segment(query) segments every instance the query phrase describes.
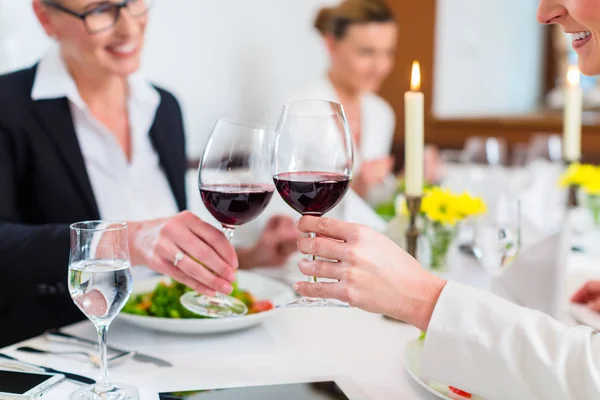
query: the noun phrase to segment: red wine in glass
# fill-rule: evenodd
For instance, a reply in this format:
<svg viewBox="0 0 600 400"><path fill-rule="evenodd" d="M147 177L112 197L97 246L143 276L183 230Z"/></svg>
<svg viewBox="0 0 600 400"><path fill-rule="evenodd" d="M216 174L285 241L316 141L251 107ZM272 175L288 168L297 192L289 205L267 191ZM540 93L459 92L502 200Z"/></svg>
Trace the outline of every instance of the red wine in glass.
<svg viewBox="0 0 600 400"><path fill-rule="evenodd" d="M285 202L295 210L303 215L307 215L320 216L324 215L332 209L342 200L348 189L350 184L350 177L344 174L321 172L289 172L275 175L274 178L275 185L279 193Z"/></svg>
<svg viewBox="0 0 600 400"><path fill-rule="evenodd" d="M238 185L230 184L214 184L212 185L202 185L200 188L201 197L205 206L208 210L219 222L225 226L230 227L240 226L253 220L260 215L269 203L272 197L274 189L271 185L262 185L242 184Z"/></svg>
<svg viewBox="0 0 600 400"><path fill-rule="evenodd" d="M198 171L198 186L203 203L212 216L220 222L224 236L231 242L236 228L255 219L264 211L271 199L275 190L272 179L271 164L273 140L275 133L271 128L249 121L234 120L227 118L220 118L213 129L204 150ZM220 293L213 296L206 296L190 290L181 296L180 301L185 308L196 314L211 318L222 318L243 316L248 312L247 306L239 299ZM202 264L201 258L197 263ZM210 268L209 264L204 267Z"/></svg>
<svg viewBox="0 0 600 400"><path fill-rule="evenodd" d="M286 104L280 116L273 147L273 155L271 163L272 176L277 190L284 201L293 209L302 215L320 217L326 214L339 204L349 189L353 170L354 156L352 137L342 106L337 103L319 100L297 100ZM349 307L345 303L334 300L303 297L290 303L278 306L278 308L295 307ZM317 277L308 277L310 283L317 283ZM315 255L308 255L308 261L315 261ZM314 239L317 235L313 232L308 235Z"/></svg>

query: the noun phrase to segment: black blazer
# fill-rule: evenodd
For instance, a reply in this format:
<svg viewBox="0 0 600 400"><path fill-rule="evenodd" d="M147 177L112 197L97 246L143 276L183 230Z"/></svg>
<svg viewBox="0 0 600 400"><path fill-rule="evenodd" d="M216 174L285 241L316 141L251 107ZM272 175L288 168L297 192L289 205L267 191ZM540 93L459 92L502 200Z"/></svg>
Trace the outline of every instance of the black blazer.
<svg viewBox="0 0 600 400"><path fill-rule="evenodd" d="M74 222L99 219L99 213L76 134L67 98L33 101L30 97L37 67L0 76L0 347L38 335L50 328L63 326L85 318L70 299L67 287L69 244L69 225ZM164 90L158 89L162 99L149 134L180 210L186 207L185 183L186 161L184 131L180 107L174 96Z"/></svg>

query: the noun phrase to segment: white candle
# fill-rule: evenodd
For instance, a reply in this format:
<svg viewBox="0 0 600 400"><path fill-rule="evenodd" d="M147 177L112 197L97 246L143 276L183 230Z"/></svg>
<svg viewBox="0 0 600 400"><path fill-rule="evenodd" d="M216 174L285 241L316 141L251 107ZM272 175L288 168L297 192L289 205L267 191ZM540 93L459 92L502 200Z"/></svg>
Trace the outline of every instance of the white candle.
<svg viewBox="0 0 600 400"><path fill-rule="evenodd" d="M567 75L567 85L565 90L564 124L563 151L564 159L571 162L580 160L581 156L582 111L582 91L580 85L580 72L577 66L570 66Z"/></svg>
<svg viewBox="0 0 600 400"><path fill-rule="evenodd" d="M419 63L415 61L413 64L411 80L411 91L405 93L405 170L406 196L422 196L424 168L424 95L420 90L421 80Z"/></svg>

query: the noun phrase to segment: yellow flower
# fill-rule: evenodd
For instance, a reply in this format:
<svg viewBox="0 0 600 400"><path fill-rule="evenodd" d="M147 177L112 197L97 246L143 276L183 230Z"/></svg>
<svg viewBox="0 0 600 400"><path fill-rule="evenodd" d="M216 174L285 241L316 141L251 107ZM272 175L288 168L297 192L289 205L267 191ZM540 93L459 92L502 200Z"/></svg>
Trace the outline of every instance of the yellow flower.
<svg viewBox="0 0 600 400"><path fill-rule="evenodd" d="M421 214L425 216L429 221L443 225L450 226L454 226L462 220L471 216L484 214L487 210L485 203L481 198L472 196L467 193L456 195L449 190L438 187L433 187L426 190L425 191L421 204ZM404 198L398 206L400 215L408 216L410 214Z"/></svg>
<svg viewBox="0 0 600 400"><path fill-rule="evenodd" d="M600 195L600 171L598 171L595 177L586 182L581 186L586 193L586 194L591 195Z"/></svg>
<svg viewBox="0 0 600 400"><path fill-rule="evenodd" d="M584 186L589 183L599 178L600 169L594 165L584 164L575 163L571 164L565 173L561 176L560 183L563 187L572 185L577 186Z"/></svg>
<svg viewBox="0 0 600 400"><path fill-rule="evenodd" d="M487 210L485 203L481 198L477 197L473 197L466 192L457 197L457 205L460 211L464 218L472 216L477 215L485 214Z"/></svg>
<svg viewBox="0 0 600 400"><path fill-rule="evenodd" d="M600 167L588 164L580 164L576 163L569 166L569 167L561 177L560 182L561 186L577 186L582 188L584 192L590 195L600 194Z"/></svg>
<svg viewBox="0 0 600 400"><path fill-rule="evenodd" d="M457 197L448 190L437 188L432 188L424 197L422 203L421 210L429 220L447 225L454 225L461 219L462 219L460 210L458 207Z"/></svg>

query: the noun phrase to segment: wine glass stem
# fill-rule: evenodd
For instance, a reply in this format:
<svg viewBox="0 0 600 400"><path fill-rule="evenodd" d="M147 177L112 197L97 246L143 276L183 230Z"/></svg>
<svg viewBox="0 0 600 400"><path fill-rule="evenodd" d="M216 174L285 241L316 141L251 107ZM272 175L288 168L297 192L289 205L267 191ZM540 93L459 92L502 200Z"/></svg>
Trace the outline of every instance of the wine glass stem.
<svg viewBox="0 0 600 400"><path fill-rule="evenodd" d="M311 283L316 283L318 282L316 277L313 276L309 276L308 278L308 282ZM316 259L315 255L310 254L307 257L309 261L314 262ZM309 235L309 237L313 239L316 238L316 233L312 232L310 232Z"/></svg>
<svg viewBox="0 0 600 400"><path fill-rule="evenodd" d="M102 375L100 380L97 385L97 391L101 392L105 392L109 390L110 386L108 382L108 371L107 348L106 337L108 329L108 325L101 324L97 328L98 336L99 340L99 344L101 363L101 371Z"/></svg>
<svg viewBox="0 0 600 400"><path fill-rule="evenodd" d="M224 226L223 228L223 232L229 242L231 242L235 231L235 229L233 228L228 227Z"/></svg>

